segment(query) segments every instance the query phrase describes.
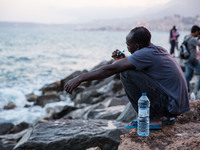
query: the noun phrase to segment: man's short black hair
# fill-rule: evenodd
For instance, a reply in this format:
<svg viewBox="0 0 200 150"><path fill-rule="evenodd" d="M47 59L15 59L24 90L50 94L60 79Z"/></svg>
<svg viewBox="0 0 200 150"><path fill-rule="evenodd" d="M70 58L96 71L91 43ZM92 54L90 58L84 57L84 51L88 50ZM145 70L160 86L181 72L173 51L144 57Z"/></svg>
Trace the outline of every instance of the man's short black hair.
<svg viewBox="0 0 200 150"><path fill-rule="evenodd" d="M195 33L196 31L200 31L200 27L196 25L194 25L193 27L192 25L191 32L191 33Z"/></svg>
<svg viewBox="0 0 200 150"><path fill-rule="evenodd" d="M130 31L130 35L129 37L131 41L132 42L134 43L132 44L138 44L142 47L146 47L149 46L151 39L151 34L148 29L144 28L146 27L140 26L142 27L137 27L133 29Z"/></svg>

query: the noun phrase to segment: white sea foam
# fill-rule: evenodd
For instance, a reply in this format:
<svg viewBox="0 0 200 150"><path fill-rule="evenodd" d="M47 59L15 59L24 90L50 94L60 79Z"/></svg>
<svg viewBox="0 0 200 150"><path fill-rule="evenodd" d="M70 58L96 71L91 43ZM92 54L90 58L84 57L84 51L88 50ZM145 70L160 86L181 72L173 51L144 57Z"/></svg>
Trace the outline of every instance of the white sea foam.
<svg viewBox="0 0 200 150"><path fill-rule="evenodd" d="M22 107L26 104L30 104L30 103L26 101L26 99L24 95L21 91L13 89L7 88L3 89L0 89L0 110L4 108L3 107L9 103L9 102L13 102L17 107Z"/></svg>
<svg viewBox="0 0 200 150"><path fill-rule="evenodd" d="M32 106L28 108L24 108L25 103L26 104L28 104L32 105L32 103L26 101L26 99L23 93L19 91L14 89L10 89L6 88L7 89L0 89L0 123L7 122L11 122L15 124L18 124L24 121L24 122L33 123L39 119L43 117L49 113L56 112L62 110L63 106L67 105L74 106L74 101L73 103L69 97L70 96L62 96L62 98L64 101L55 102L51 103L45 105L45 107L37 106ZM4 110L3 107L9 103L10 102L11 102L15 103L17 107L14 109L8 110Z"/></svg>
<svg viewBox="0 0 200 150"><path fill-rule="evenodd" d="M44 109L42 107L38 106L32 106L34 107L24 108L17 108L9 110L5 110L0 112L0 123L5 122L11 122L15 124L18 124L24 121L25 122L32 123L39 119L40 118L46 115L46 113Z"/></svg>

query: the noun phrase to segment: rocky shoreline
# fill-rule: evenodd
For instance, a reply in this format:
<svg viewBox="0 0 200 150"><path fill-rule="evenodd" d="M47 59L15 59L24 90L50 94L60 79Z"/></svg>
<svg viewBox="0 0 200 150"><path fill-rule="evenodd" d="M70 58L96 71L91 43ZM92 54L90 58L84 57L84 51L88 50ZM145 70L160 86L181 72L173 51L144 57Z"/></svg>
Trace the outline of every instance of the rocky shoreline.
<svg viewBox="0 0 200 150"><path fill-rule="evenodd" d="M177 142L176 139L177 134L182 136L178 136L179 143L181 139L185 143L176 147L186 149L191 145L194 146L194 140L196 144L195 147L200 148L200 129L198 126L200 122L200 100L191 101L191 111L180 116L175 124L176 125L163 127L162 131L156 131L156 133L151 133L148 138L144 139L137 137L135 130L124 129L126 124L136 118L137 114L129 102L121 83L119 73L108 78L101 80L90 81L82 83L73 93L71 96L64 91L63 87L66 82L74 77L89 71L85 70L82 71L76 71L60 81L59 81L46 85L39 90L43 91L41 96L37 96L33 94L26 95L27 101L33 102L33 105L37 105L44 107L45 105L53 102L64 101L69 98L74 101L74 106L67 105L62 107L48 109L48 115L40 119L35 124L22 123L18 125L8 124L0 124L0 150L12 150L10 149L20 150L32 149L37 150L52 150L57 149L62 150L67 149L71 150L86 149L109 150L124 149L122 150L131 149L164 149L174 149ZM95 69L103 65L112 63L113 59L109 61L104 61L91 70ZM153 141L160 140L162 139L168 141L156 145ZM186 128L186 124L194 128L192 129ZM165 143L171 143L171 147ZM187 140L193 141L188 144ZM187 129L187 134L183 131ZM172 134L174 136L168 136L168 134Z"/></svg>

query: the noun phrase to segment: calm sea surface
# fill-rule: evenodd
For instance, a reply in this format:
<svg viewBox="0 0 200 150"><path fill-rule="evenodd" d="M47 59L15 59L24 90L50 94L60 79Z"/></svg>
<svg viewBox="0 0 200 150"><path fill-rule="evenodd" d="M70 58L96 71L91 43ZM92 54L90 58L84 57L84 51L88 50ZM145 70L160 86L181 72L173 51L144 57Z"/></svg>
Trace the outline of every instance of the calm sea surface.
<svg viewBox="0 0 200 150"><path fill-rule="evenodd" d="M46 114L44 108L37 106L29 108L22 108L27 103L24 95L31 93L39 94L41 93L37 90L47 83L51 83L64 78L74 71L79 70L87 69L89 70L102 61L111 59L111 53L116 49L125 50L125 55L130 55L126 49L125 38L128 32L129 31L70 31L65 29L59 28L9 28L0 28L0 102L0 122L8 122L19 123L22 121L32 122L41 116ZM170 46L168 42L169 37L169 33L163 32L152 32L152 43L163 47L169 50ZM17 106L17 108L12 110L3 110L3 107L10 101L14 102ZM185 32L181 33L180 42L186 34Z"/></svg>

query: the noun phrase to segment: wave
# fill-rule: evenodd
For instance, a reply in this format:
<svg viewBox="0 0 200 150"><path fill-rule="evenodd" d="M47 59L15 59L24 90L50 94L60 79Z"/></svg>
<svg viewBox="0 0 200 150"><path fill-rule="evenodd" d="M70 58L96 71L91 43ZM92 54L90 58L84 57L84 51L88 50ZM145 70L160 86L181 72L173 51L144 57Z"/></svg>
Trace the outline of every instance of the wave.
<svg viewBox="0 0 200 150"><path fill-rule="evenodd" d="M28 62L29 61L31 61L31 59L27 57L20 57L14 60L17 62L22 61Z"/></svg>
<svg viewBox="0 0 200 150"><path fill-rule="evenodd" d="M25 104L29 104L29 102L27 102L25 97L23 93L21 91L14 89L8 88L4 88L6 89L0 89L0 110L4 108L3 107L9 103L9 102L13 102L17 107L21 107L25 105Z"/></svg>
<svg viewBox="0 0 200 150"><path fill-rule="evenodd" d="M24 108L17 108L9 110L5 110L0 112L0 123L11 122L15 124L20 124L18 123L25 122L32 123L34 122L46 114L45 110L42 107L38 106L32 106L34 107Z"/></svg>

